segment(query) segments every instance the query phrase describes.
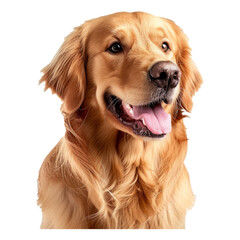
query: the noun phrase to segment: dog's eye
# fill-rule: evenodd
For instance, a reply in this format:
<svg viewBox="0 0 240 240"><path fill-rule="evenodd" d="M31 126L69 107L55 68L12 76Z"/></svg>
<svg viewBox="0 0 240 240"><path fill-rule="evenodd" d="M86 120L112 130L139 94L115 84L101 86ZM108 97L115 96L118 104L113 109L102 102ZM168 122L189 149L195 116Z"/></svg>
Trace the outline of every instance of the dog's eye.
<svg viewBox="0 0 240 240"><path fill-rule="evenodd" d="M162 48L164 52L167 52L169 49L169 44L167 42L163 42L162 44Z"/></svg>
<svg viewBox="0 0 240 240"><path fill-rule="evenodd" d="M123 50L120 44L116 42L117 43L113 43L108 49L111 53L118 53L122 51Z"/></svg>

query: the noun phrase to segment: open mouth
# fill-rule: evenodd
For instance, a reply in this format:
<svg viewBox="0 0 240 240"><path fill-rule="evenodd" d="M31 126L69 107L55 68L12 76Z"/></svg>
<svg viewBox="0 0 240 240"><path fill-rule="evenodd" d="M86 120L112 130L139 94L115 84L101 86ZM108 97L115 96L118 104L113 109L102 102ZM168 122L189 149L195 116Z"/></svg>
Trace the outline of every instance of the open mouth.
<svg viewBox="0 0 240 240"><path fill-rule="evenodd" d="M135 134L145 137L158 138L164 137L165 135L171 131L171 116L165 112L161 104L161 101L156 102L152 102L146 105L134 106L125 102L119 98L107 92L104 97L105 97L105 102L109 111L124 125L132 129Z"/></svg>

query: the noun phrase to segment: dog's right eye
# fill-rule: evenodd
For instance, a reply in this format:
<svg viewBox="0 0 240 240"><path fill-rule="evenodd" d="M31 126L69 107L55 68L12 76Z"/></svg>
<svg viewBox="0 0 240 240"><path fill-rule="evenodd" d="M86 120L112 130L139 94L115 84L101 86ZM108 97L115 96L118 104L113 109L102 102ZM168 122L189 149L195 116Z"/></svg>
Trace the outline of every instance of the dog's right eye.
<svg viewBox="0 0 240 240"><path fill-rule="evenodd" d="M110 50L110 52L115 54L121 52L123 50L121 45L117 42L113 43L108 49L109 52Z"/></svg>

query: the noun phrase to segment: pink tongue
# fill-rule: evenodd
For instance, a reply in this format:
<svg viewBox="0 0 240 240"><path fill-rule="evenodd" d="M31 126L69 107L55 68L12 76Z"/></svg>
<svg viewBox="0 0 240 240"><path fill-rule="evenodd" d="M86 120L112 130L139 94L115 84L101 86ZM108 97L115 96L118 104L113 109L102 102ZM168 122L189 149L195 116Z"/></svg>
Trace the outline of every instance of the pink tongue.
<svg viewBox="0 0 240 240"><path fill-rule="evenodd" d="M165 134L170 132L171 130L171 116L165 112L161 105L160 104L153 107L154 108L139 106L133 106L133 114L131 117L137 120L139 119L143 119L145 123L145 124L150 131L155 134Z"/></svg>

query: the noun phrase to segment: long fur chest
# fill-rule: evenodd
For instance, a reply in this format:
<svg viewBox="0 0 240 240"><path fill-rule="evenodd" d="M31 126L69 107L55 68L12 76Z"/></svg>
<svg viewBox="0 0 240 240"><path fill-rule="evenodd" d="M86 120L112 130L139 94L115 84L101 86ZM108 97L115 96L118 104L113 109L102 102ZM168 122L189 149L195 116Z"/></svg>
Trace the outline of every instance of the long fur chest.
<svg viewBox="0 0 240 240"><path fill-rule="evenodd" d="M129 139L125 139L121 136L114 148L110 143L108 146L99 146L97 142L93 143L98 146L95 151L91 146L92 152L83 152L83 149L88 149L84 141L78 142L68 141L67 136L59 142L59 143L46 159L42 167L40 174L48 186L40 186L39 191L39 203L45 213L50 209L60 216L53 216L52 219L58 218L58 226L52 222L48 227L61 228L60 222L66 228L184 228L184 223L186 210L192 207L194 200L187 172L183 163L186 152L185 142L172 144L170 152L167 138L163 143L157 141L145 142ZM109 148L115 150L109 152ZM44 195L44 199L41 199L41 195ZM54 192L50 192L53 187Z"/></svg>

